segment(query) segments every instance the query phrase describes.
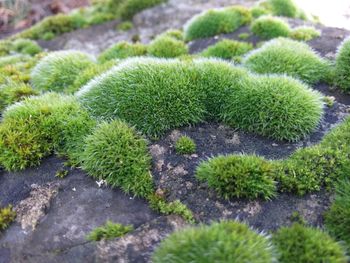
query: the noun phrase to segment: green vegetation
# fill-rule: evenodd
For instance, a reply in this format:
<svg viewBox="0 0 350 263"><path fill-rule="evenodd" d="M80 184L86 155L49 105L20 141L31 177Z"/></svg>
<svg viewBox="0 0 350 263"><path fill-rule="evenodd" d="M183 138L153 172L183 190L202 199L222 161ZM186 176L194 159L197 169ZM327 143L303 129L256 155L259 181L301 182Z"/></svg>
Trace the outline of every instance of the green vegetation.
<svg viewBox="0 0 350 263"><path fill-rule="evenodd" d="M250 262L269 263L275 260L269 240L264 236L258 234L251 230L244 224L232 221L223 221L219 223L212 223L210 226L202 225L181 230L172 234L162 242L153 255L152 262L156 263L195 262Z"/></svg>
<svg viewBox="0 0 350 263"><path fill-rule="evenodd" d="M239 6L235 6L222 9L214 9L207 11L195 16L190 20L186 24L184 29L185 39L187 41L189 41L200 38L211 37L219 34L232 32L238 29L239 27L248 23L251 21L251 14L249 10L243 7Z"/></svg>
<svg viewBox="0 0 350 263"><path fill-rule="evenodd" d="M29 39L15 39L12 44L12 48L15 52L24 54L33 55L34 55L42 51L41 47L35 42Z"/></svg>
<svg viewBox="0 0 350 263"><path fill-rule="evenodd" d="M336 70L335 68L336 76L336 84L344 91L348 93L350 92L350 38L348 38L343 41L343 43L338 47L338 51L336 57Z"/></svg>
<svg viewBox="0 0 350 263"><path fill-rule="evenodd" d="M266 8L259 6L253 6L250 10L253 18L257 18L264 15L268 15L270 12Z"/></svg>
<svg viewBox="0 0 350 263"><path fill-rule="evenodd" d="M80 154L81 150L82 137L86 135L94 124L87 112L81 109L75 98L68 96L63 96L53 93L47 93L39 97L33 97L27 98L22 101L7 108L3 114L3 118L0 127L0 164L7 170L19 170L28 167L38 165L41 159L55 151L69 156L72 160L76 160Z"/></svg>
<svg viewBox="0 0 350 263"><path fill-rule="evenodd" d="M268 16L262 16L253 21L253 22L251 26L251 31L256 35L265 40L274 38L279 37L287 37L289 34L291 29L290 28L288 24L281 19L276 17Z"/></svg>
<svg viewBox="0 0 350 263"><path fill-rule="evenodd" d="M174 29L170 29L166 31L161 34L160 36L166 36L171 37L178 40L182 40L183 42L184 38L184 34L182 30Z"/></svg>
<svg viewBox="0 0 350 263"><path fill-rule="evenodd" d="M337 184L336 189L336 194L335 199L332 204L329 210L325 216L325 224L327 229L333 237L334 236L337 240L344 241L349 252L350 248L350 182L348 179L342 181Z"/></svg>
<svg viewBox="0 0 350 263"><path fill-rule="evenodd" d="M16 216L16 212L14 211L13 210L11 205L8 206L3 208L0 208L0 233L7 228L8 228L11 223L15 220Z"/></svg>
<svg viewBox="0 0 350 263"><path fill-rule="evenodd" d="M274 73L285 74L302 80L310 84L316 83L324 79L329 72L330 67L329 62L319 56L306 44L298 41L282 38L277 38L266 43L260 48L251 52L245 57L244 64L246 67L255 72L263 74L268 73Z"/></svg>
<svg viewBox="0 0 350 263"><path fill-rule="evenodd" d="M90 57L86 54L78 51L58 51L51 53L39 61L39 62L34 68L31 73L31 82L34 88L43 91L51 91L64 92L69 86L73 84L78 75L84 70L89 67L94 63Z"/></svg>
<svg viewBox="0 0 350 263"><path fill-rule="evenodd" d="M190 137L186 136L182 136L176 141L175 148L177 153L182 154L191 154L195 152L196 150L196 145L195 143Z"/></svg>
<svg viewBox="0 0 350 263"><path fill-rule="evenodd" d="M271 10L274 15L281 16L296 18L306 19L306 16L304 12L297 7L293 0L267 0L267 5Z"/></svg>
<svg viewBox="0 0 350 263"><path fill-rule="evenodd" d="M133 230L133 226L129 225L123 225L118 223L114 223L110 221L106 221L105 225L96 228L88 235L87 239L91 241L96 241L112 239L116 238L121 237L130 232Z"/></svg>
<svg viewBox="0 0 350 263"><path fill-rule="evenodd" d="M206 119L212 119L225 122L234 127L243 129L281 140L297 140L313 130L317 125L322 114L322 97L316 92L311 91L303 84L293 79L286 77L269 76L265 77L251 76L244 70L222 61L202 59L198 60L166 60L147 58L127 60L94 81L89 83L77 93L79 99L94 117L105 119L120 118L133 125L147 136L158 137L170 129L189 124L197 123Z"/></svg>
<svg viewBox="0 0 350 263"><path fill-rule="evenodd" d="M117 29L123 31L128 31L132 29L133 27L133 23L129 21L124 21L126 22L123 22L117 26Z"/></svg>
<svg viewBox="0 0 350 263"><path fill-rule="evenodd" d="M233 127L234 127L261 134L268 137L284 140L296 141L313 131L318 124L323 113L323 103L321 94L308 88L305 84L292 78L284 76L271 76L251 76L249 80L241 82L241 88L237 89L228 96L226 104L222 114L223 121Z"/></svg>
<svg viewBox="0 0 350 263"><path fill-rule="evenodd" d="M322 262L333 262L346 263L347 261L343 248L328 235L320 230L304 226L300 224L295 224L290 227L283 227L276 232L273 236L273 242L277 249L279 257L279 262L284 263L299 263Z"/></svg>
<svg viewBox="0 0 350 263"><path fill-rule="evenodd" d="M204 50L201 54L202 56L207 57L217 57L225 59L235 59L253 49L253 45L249 43L230 40L225 39L225 40L220 41Z"/></svg>
<svg viewBox="0 0 350 263"><path fill-rule="evenodd" d="M196 177L200 180L207 181L209 187L217 191L218 194L227 199L232 197L253 199L256 198L261 197L265 199L270 199L276 195L276 186L274 180L276 170L270 162L258 156L232 155L228 156L219 156L201 163L196 170Z"/></svg>
<svg viewBox="0 0 350 263"><path fill-rule="evenodd" d="M19 101L23 100L26 97L28 97L32 95L38 95L38 92L32 89L29 85L22 82L16 82L10 79L6 79L3 84L0 85L0 111L2 112L7 106Z"/></svg>
<svg viewBox="0 0 350 263"><path fill-rule="evenodd" d="M239 34L238 38L242 40L244 40L248 39L251 35L248 33L243 33Z"/></svg>
<svg viewBox="0 0 350 263"><path fill-rule="evenodd" d="M124 192L133 194L136 196L146 197L153 193L153 184L152 177L150 173L151 158L147 150L147 142L125 123L119 120L116 120L109 123L103 122L85 139L85 146L82 155L82 168L90 175L97 179L104 179L107 183L113 187L120 187Z"/></svg>
<svg viewBox="0 0 350 263"><path fill-rule="evenodd" d="M308 41L318 37L321 35L321 32L317 30L313 27L307 26L301 26L296 28L295 28L290 32L289 37L296 40L304 41Z"/></svg>
<svg viewBox="0 0 350 263"><path fill-rule="evenodd" d="M122 41L107 49L99 55L99 56L98 60L101 62L105 62L110 60L119 59L124 59L130 57L141 56L146 55L147 51L147 47L141 43L137 43L133 44L123 41Z"/></svg>
<svg viewBox="0 0 350 263"><path fill-rule="evenodd" d="M30 56L21 54L17 54L15 55L11 55L0 57L0 67L8 66L9 65L18 63L22 62L27 61L30 59Z"/></svg>
<svg viewBox="0 0 350 263"><path fill-rule="evenodd" d="M136 14L141 11L145 9L150 8L159 4L166 2L166 0L124 0L120 5L120 16L124 19L130 19Z"/></svg>
<svg viewBox="0 0 350 263"><path fill-rule="evenodd" d="M175 39L174 37L168 36L164 36L164 35L158 37L150 43L148 47L148 51L149 55L156 57L173 58L183 55L188 54L188 49L186 45L183 41Z"/></svg>
<svg viewBox="0 0 350 263"><path fill-rule="evenodd" d="M188 209L186 205L182 203L181 202L180 200L176 200L171 202L167 202L164 198L156 194L151 194L153 195L148 196L148 199L150 207L154 210L165 215L174 214L178 215L184 218L187 222L192 223L196 222L195 221L193 217L192 211Z"/></svg>

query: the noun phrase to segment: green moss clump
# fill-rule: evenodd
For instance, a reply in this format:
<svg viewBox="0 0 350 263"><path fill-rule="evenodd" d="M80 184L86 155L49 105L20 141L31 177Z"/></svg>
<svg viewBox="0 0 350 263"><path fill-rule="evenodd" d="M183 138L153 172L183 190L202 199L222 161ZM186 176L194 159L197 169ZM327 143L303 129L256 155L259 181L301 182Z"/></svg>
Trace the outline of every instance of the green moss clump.
<svg viewBox="0 0 350 263"><path fill-rule="evenodd" d="M0 164L7 170L19 170L40 164L41 159L55 151L67 155L74 160L78 159L81 151L80 147L82 142L82 137L86 135L91 129L94 123L90 118L86 111L80 108L79 104L74 97L67 96L63 96L53 93L48 93L41 96L28 98L7 108L3 114L3 118L0 127Z"/></svg>
<svg viewBox="0 0 350 263"><path fill-rule="evenodd" d="M141 11L145 9L150 8L159 4L166 2L166 0L126 0L121 3L119 12L122 19L130 19L136 14Z"/></svg>
<svg viewBox="0 0 350 263"><path fill-rule="evenodd" d="M290 28L288 24L281 19L276 17L268 16L262 16L255 20L254 20L251 26L251 31L256 35L265 40L274 38L279 37L287 37L289 34L291 29Z"/></svg>
<svg viewBox="0 0 350 263"><path fill-rule="evenodd" d="M338 47L338 51L336 57L336 67L335 71L336 77L336 84L344 91L348 93L350 92L350 38L348 38L343 41L343 43Z"/></svg>
<svg viewBox="0 0 350 263"><path fill-rule="evenodd" d="M144 45L140 43L136 43L134 44L123 41L107 49L103 52L100 54L98 59L100 62L104 62L115 59L124 59L129 57L142 56L146 55L147 51L147 47Z"/></svg>
<svg viewBox="0 0 350 263"><path fill-rule="evenodd" d="M19 53L31 55L34 55L41 52L42 50L40 46L35 42L33 40L27 39L16 39L12 44L12 50Z"/></svg>
<svg viewBox="0 0 350 263"><path fill-rule="evenodd" d="M290 32L289 37L296 40L305 41L309 41L320 36L321 34L321 32L317 30L313 27L307 26L301 26L296 28L295 28Z"/></svg>
<svg viewBox="0 0 350 263"><path fill-rule="evenodd" d="M282 38L278 38L265 43L262 47L247 54L244 60L244 65L249 69L257 73L265 74L270 73L286 74L304 81L310 84L313 84L323 80L329 72L330 68L329 62L319 56L306 44L298 41Z"/></svg>
<svg viewBox="0 0 350 263"><path fill-rule="evenodd" d="M17 63L26 62L31 59L30 56L21 54L14 54L16 55L11 55L0 57L0 68L3 67L10 65L16 64Z"/></svg>
<svg viewBox="0 0 350 263"><path fill-rule="evenodd" d="M239 6L235 6L222 9L215 9L204 12L194 17L186 23L184 30L185 38L186 41L190 41L195 39L209 37L224 33L230 33L238 29L239 27L248 23L251 21L251 14L249 10L243 7Z"/></svg>
<svg viewBox="0 0 350 263"><path fill-rule="evenodd" d="M234 127L243 129L281 140L298 140L313 130L317 125L322 114L322 98L319 94L308 89L305 85L291 78L271 76L263 77L257 77L250 75L244 70L222 61L205 59L195 60L170 60L147 58L136 58L125 61L96 80L90 82L79 91L77 95L82 103L95 117L104 119L121 118L133 125L147 136L158 137L170 129L199 122L208 119L225 122ZM254 109L250 105L257 105Z"/></svg>
<svg viewBox="0 0 350 263"><path fill-rule="evenodd" d="M222 115L223 120L231 126L240 128L276 139L283 140L297 141L314 130L318 125L323 113L323 103L321 94L308 88L305 84L292 78L284 76L252 76L250 79L241 83L242 87L237 89L228 96L226 105Z"/></svg>
<svg viewBox="0 0 350 263"><path fill-rule="evenodd" d="M214 189L221 196L227 199L234 197L252 199L257 198L270 199L276 195L276 186L274 180L276 169L269 161L257 156L231 155L229 156L220 156L201 163L196 170L196 176L199 180L206 181L209 187Z"/></svg>
<svg viewBox="0 0 350 263"><path fill-rule="evenodd" d="M8 79L7 79L5 83L1 85L0 86L0 111L3 111L7 106L19 101L20 101L27 97L34 95L38 95L38 92L34 90L31 86L22 82L16 82L12 80Z"/></svg>
<svg viewBox="0 0 350 263"><path fill-rule="evenodd" d="M184 34L182 30L174 29L170 29L166 31L161 34L160 36L164 36L171 37L178 40L184 41Z"/></svg>
<svg viewBox="0 0 350 263"><path fill-rule="evenodd" d="M344 241L346 246L349 251L350 247L350 180L343 180L337 184L335 200L333 202L330 208L327 212L325 216L325 222L326 228L330 233L333 237L334 236L337 240Z"/></svg>
<svg viewBox="0 0 350 263"><path fill-rule="evenodd" d="M266 263L274 262L275 258L269 241L265 236L257 234L244 224L232 221L223 221L219 223L213 223L209 226L203 225L188 228L175 232L165 239L156 250L152 258L152 262L156 263L195 262L237 262Z"/></svg>
<svg viewBox="0 0 350 263"><path fill-rule="evenodd" d="M96 228L88 235L87 239L91 241L96 241L112 239L116 238L121 237L130 232L133 230L133 226L129 225L123 225L118 223L114 223L110 221L106 221L105 225Z"/></svg>
<svg viewBox="0 0 350 263"><path fill-rule="evenodd" d="M132 29L133 27L133 23L129 21L124 21L126 22L123 22L117 26L117 30L126 31L128 31Z"/></svg>
<svg viewBox="0 0 350 263"><path fill-rule="evenodd" d="M150 55L156 57L173 58L178 57L182 55L188 54L188 49L185 43L182 41L169 36L159 36L149 44L148 49L149 56Z"/></svg>
<svg viewBox="0 0 350 263"><path fill-rule="evenodd" d="M0 208L0 233L7 228L8 228L11 223L15 220L16 216L16 212L14 211L13 210L11 205L8 206L3 208Z"/></svg>
<svg viewBox="0 0 350 263"><path fill-rule="evenodd" d="M327 234L320 230L304 226L300 224L295 224L290 227L283 227L276 232L273 236L273 242L277 249L279 257L279 262L284 263L298 263L321 262L332 262L347 263L347 258L344 249Z"/></svg>
<svg viewBox="0 0 350 263"><path fill-rule="evenodd" d="M191 154L195 152L196 150L196 145L195 143L190 137L186 136L182 136L176 141L175 148L177 153L182 154Z"/></svg>
<svg viewBox="0 0 350 263"><path fill-rule="evenodd" d="M150 173L151 159L147 150L147 143L142 137L137 134L135 130L122 121L117 120L110 123L104 122L97 127L93 133L86 138L84 150L82 156L82 168L90 175L98 179L104 179L110 185L114 187L120 187L124 192L134 194L135 196L146 197L153 193L153 184L152 177Z"/></svg>
<svg viewBox="0 0 350 263"><path fill-rule="evenodd" d="M94 63L92 59L86 54L78 51L58 51L51 53L39 61L39 62L34 68L31 73L31 83L35 89L46 91L51 91L64 92L69 86L73 84L78 75L84 70L89 67Z"/></svg>
<svg viewBox="0 0 350 263"><path fill-rule="evenodd" d="M271 12L265 8L261 6L256 5L258 6L253 6L250 10L253 18L257 18L264 15L267 15Z"/></svg>
<svg viewBox="0 0 350 263"><path fill-rule="evenodd" d="M202 56L207 57L217 57L225 59L234 59L244 54L253 49L253 45L249 43L230 40L225 39L211 46L210 46L201 53Z"/></svg>

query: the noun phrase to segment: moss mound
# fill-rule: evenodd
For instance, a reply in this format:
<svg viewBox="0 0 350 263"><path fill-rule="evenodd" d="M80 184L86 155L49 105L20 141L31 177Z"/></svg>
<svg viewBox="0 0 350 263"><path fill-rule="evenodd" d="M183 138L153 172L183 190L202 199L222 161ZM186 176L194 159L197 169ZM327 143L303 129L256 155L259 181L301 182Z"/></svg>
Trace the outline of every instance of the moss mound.
<svg viewBox="0 0 350 263"><path fill-rule="evenodd" d="M275 73L286 74L304 81L310 84L313 84L322 80L329 74L329 63L316 54L307 44L289 39L282 38L278 38L265 43L262 47L249 53L244 60L244 65L251 70L255 72L264 74L267 73Z"/></svg>
<svg viewBox="0 0 350 263"><path fill-rule="evenodd" d="M121 2L119 11L122 18L125 19L131 19L134 15L143 10L157 5L165 2L168 0L126 0Z"/></svg>
<svg viewBox="0 0 350 263"><path fill-rule="evenodd" d="M209 226L203 225L196 227L188 228L174 233L164 240L156 250L153 256L153 263L174 262L253 262L258 262L262 263L273 262L274 258L269 240L265 237L256 233L248 228L245 224L232 221L224 221L219 223L213 223Z"/></svg>
<svg viewBox="0 0 350 263"><path fill-rule="evenodd" d="M136 133L134 129L130 128L127 124L119 120L115 120L110 123L103 123L98 126L91 135L86 138L84 150L82 158L82 167L90 175L97 179L102 179L106 180L108 184L114 187L119 187L127 193L131 193L137 196L146 197L153 193L153 186L152 177L150 173L151 159L147 151L147 144L145 140Z"/></svg>
<svg viewBox="0 0 350 263"><path fill-rule="evenodd" d="M231 64L215 60L201 60L187 61L144 58L128 60L102 76L93 80L80 90L77 94L81 102L95 117L107 119L118 117L127 121L147 135L157 137L170 129L193 123L197 123L205 119L222 120L233 126L282 140L297 140L314 129L317 125L322 113L321 95L310 90L300 82L286 77L258 77L250 76L242 69L234 67ZM253 109L251 105L259 105Z"/></svg>
<svg viewBox="0 0 350 263"><path fill-rule="evenodd" d="M12 50L19 53L30 55L34 55L42 51L41 47L34 41L27 39L18 39L12 42Z"/></svg>
<svg viewBox="0 0 350 263"><path fill-rule="evenodd" d="M317 30L313 27L307 26L302 26L294 28L291 32L290 31L289 37L296 40L305 41L309 41L320 36L321 34L321 32Z"/></svg>
<svg viewBox="0 0 350 263"><path fill-rule="evenodd" d="M291 29L290 28L288 24L281 19L276 17L268 16L262 16L255 20L254 20L251 26L251 31L256 35L263 39L270 39L278 37L287 37L289 34Z"/></svg>
<svg viewBox="0 0 350 263"><path fill-rule="evenodd" d="M249 10L243 7L239 6L235 6L222 9L215 9L204 12L194 17L186 23L184 28L185 40L190 41L195 39L209 37L217 35L217 34L233 32L241 26L250 22L251 20L251 15Z"/></svg>
<svg viewBox="0 0 350 263"><path fill-rule="evenodd" d="M79 104L73 97L67 96L63 96L53 93L48 93L39 97L33 97L27 98L22 101L7 108L3 115L2 121L0 125L0 164L7 170L19 170L28 167L38 165L41 159L55 151L69 156L74 160L79 155L82 137L86 135L94 124L87 112L80 108Z"/></svg>
<svg viewBox="0 0 350 263"><path fill-rule="evenodd" d="M228 156L221 156L213 158L208 161L202 162L198 167L196 171L196 177L200 180L207 181L209 187L217 191L217 193L227 199L232 197L253 199L261 197L265 199L271 199L276 193L276 186L274 180L276 170L272 164L266 160L257 156L232 155Z"/></svg>
<svg viewBox="0 0 350 263"><path fill-rule="evenodd" d="M147 47L144 45L140 43L136 43L134 44L123 41L107 49L99 55L99 56L98 60L101 62L105 62L110 60L119 59L124 59L129 57L133 57L146 55L147 51Z"/></svg>
<svg viewBox="0 0 350 263"><path fill-rule="evenodd" d="M182 154L191 154L195 152L196 150L196 145L195 143L190 137L186 136L182 136L176 141L175 148L177 153Z"/></svg>
<svg viewBox="0 0 350 263"><path fill-rule="evenodd" d="M186 45L183 41L175 39L174 37L168 36L159 36L149 44L148 49L149 56L150 55L155 57L174 58L183 55L188 54L188 49Z"/></svg>
<svg viewBox="0 0 350 263"><path fill-rule="evenodd" d="M278 230L273 236L273 242L277 249L279 256L279 262L284 263L295 263L322 262L334 262L345 263L347 260L345 253L341 246L337 243L327 234L317 229L311 228L299 224L295 224L290 227L284 227Z"/></svg>
<svg viewBox="0 0 350 263"><path fill-rule="evenodd" d="M336 82L339 87L344 91L348 93L350 92L350 38L348 38L339 46L338 51L336 57Z"/></svg>
<svg viewBox="0 0 350 263"><path fill-rule="evenodd" d="M210 46L201 53L202 56L207 57L216 57L224 59L234 59L238 60L240 56L244 54L253 49L253 45L249 43L225 39L211 46Z"/></svg>
<svg viewBox="0 0 350 263"><path fill-rule="evenodd" d="M58 51L51 53L39 61L39 62L34 68L31 73L31 82L34 88L43 91L51 91L64 92L69 86L73 84L75 79L84 70L89 67L94 63L90 57L86 54L78 51Z"/></svg>

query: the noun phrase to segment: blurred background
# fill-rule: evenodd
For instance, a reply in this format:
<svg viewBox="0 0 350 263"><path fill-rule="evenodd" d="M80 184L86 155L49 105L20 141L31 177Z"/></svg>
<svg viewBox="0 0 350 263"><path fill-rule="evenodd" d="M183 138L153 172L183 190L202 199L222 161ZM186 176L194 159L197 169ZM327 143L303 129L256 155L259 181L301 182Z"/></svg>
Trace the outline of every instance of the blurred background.
<svg viewBox="0 0 350 263"><path fill-rule="evenodd" d="M0 0L0 33L3 37L9 34L14 33L30 26L47 16L59 13L67 13L73 9L89 5L89 0ZM319 18L320 22L328 26L345 28L350 29L350 0L295 0L298 6L308 13L309 13ZM238 1L232 0L232 4L238 3L242 5L242 0ZM251 0L246 2L251 6ZM199 0L198 1L205 3L207 1ZM209 2L212 0L206 0Z"/></svg>

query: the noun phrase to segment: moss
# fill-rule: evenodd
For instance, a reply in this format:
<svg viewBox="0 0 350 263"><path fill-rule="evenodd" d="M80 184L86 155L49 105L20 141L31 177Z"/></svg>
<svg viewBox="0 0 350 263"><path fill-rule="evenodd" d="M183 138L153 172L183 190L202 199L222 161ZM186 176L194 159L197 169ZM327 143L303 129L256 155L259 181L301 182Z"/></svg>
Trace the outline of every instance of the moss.
<svg viewBox="0 0 350 263"><path fill-rule="evenodd" d="M277 249L279 257L279 262L284 263L295 263L322 262L332 262L347 263L347 258L344 249L327 234L320 230L308 227L299 224L295 224L290 227L283 227L276 232L273 236L273 242Z"/></svg>
<svg viewBox="0 0 350 263"><path fill-rule="evenodd" d="M310 89L306 85L301 82L286 76L253 76L248 80L241 83L241 87L228 95L227 102L222 114L222 119L230 126L261 134L275 139L284 140L296 141L302 138L314 130L318 125L323 113L323 105L322 96L317 92Z"/></svg>
<svg viewBox="0 0 350 263"><path fill-rule="evenodd" d="M307 26L303 26L295 28L290 32L289 37L296 40L305 41L309 41L320 36L321 34L321 32L317 30L313 27Z"/></svg>
<svg viewBox="0 0 350 263"><path fill-rule="evenodd" d="M210 46L201 53L202 56L207 57L217 57L225 59L234 59L244 54L253 49L253 45L249 43L230 40L225 39L211 46Z"/></svg>
<svg viewBox="0 0 350 263"><path fill-rule="evenodd" d="M6 229L7 228L8 228L11 223L15 220L16 216L16 212L13 210L11 205L9 205L9 206L1 208L0 209L0 233Z"/></svg>
<svg viewBox="0 0 350 263"><path fill-rule="evenodd" d="M250 10L253 18L257 18L264 15L268 15L270 12L270 11L263 7L259 6L253 6Z"/></svg>
<svg viewBox="0 0 350 263"><path fill-rule="evenodd" d="M174 39L183 41L184 39L184 34L182 30L174 29L170 29L166 31L161 34L160 36L165 36L174 38Z"/></svg>
<svg viewBox="0 0 350 263"><path fill-rule="evenodd" d="M182 154L191 154L195 152L196 150L196 145L195 143L190 137L186 136L182 136L176 141L175 148L177 153Z"/></svg>
<svg viewBox="0 0 350 263"><path fill-rule="evenodd" d="M187 54L188 54L188 49L185 43L182 41L169 36L162 36L158 37L150 43L148 47L148 51L149 55L156 57L172 58Z"/></svg>
<svg viewBox="0 0 350 263"><path fill-rule="evenodd" d="M156 263L165 262L169 263L176 262L249 262L253 263L258 262L262 263L267 262L272 262L275 260L269 240L264 236L258 234L251 230L244 224L232 221L223 221L219 223L213 223L209 226L203 225L196 227L186 228L172 234L164 240L156 250L152 258L152 262Z"/></svg>
<svg viewBox="0 0 350 263"><path fill-rule="evenodd" d="M220 156L201 163L196 170L196 176L199 180L206 181L209 187L214 189L221 196L227 199L234 197L239 198L245 198L252 199L260 197L267 199L271 199L276 193L276 186L274 180L276 169L272 164L262 158L255 156L247 156L232 155L228 156Z"/></svg>
<svg viewBox="0 0 350 263"><path fill-rule="evenodd" d="M109 119L118 117L127 121L146 135L152 137L158 137L170 129L185 125L197 123L206 119L224 121L233 126L281 140L298 140L313 130L317 125L322 114L322 102L319 94L310 90L300 82L287 77L255 77L250 75L245 71L222 61L212 60L167 60L147 58L137 58L125 61L102 76L90 82L77 93L81 102L91 113L95 118ZM258 105L252 109L251 105Z"/></svg>
<svg viewBox="0 0 350 263"><path fill-rule="evenodd" d="M13 42L12 46L12 50L19 53L30 55L34 55L41 52L42 50L40 46L35 42L31 40L27 39L17 39Z"/></svg>
<svg viewBox="0 0 350 263"><path fill-rule="evenodd" d="M249 38L251 35L248 33L243 33L239 34L238 38L241 40L245 40Z"/></svg>
<svg viewBox="0 0 350 263"><path fill-rule="evenodd" d="M114 223L110 221L106 221L105 225L95 228L88 236L87 239L91 241L96 241L112 239L121 237L130 232L133 231L133 226L129 225L123 225L118 223Z"/></svg>
<svg viewBox="0 0 350 263"><path fill-rule="evenodd" d="M238 29L239 27L248 23L251 21L251 15L249 10L243 7L239 6L235 6L222 9L215 9L204 12L194 17L186 23L184 28L185 38L186 41L190 41L195 39L209 37L224 33L230 33Z"/></svg>
<svg viewBox="0 0 350 263"><path fill-rule="evenodd" d="M25 62L29 60L30 58L29 56L20 54L15 54L17 55L11 55L0 57L0 68L6 66L22 62Z"/></svg>
<svg viewBox="0 0 350 263"><path fill-rule="evenodd" d="M156 194L151 194L153 195L148 196L148 199L150 207L154 210L165 215L174 214L178 215L184 218L187 222L192 223L195 221L191 210L188 209L186 205L182 204L180 200L176 200L171 202L167 202L164 198Z"/></svg>
<svg viewBox="0 0 350 263"><path fill-rule="evenodd" d="M251 31L256 35L265 40L274 38L279 37L285 37L289 36L291 30L288 24L281 19L276 17L268 16L262 16L255 20L254 20L251 26Z"/></svg>
<svg viewBox="0 0 350 263"><path fill-rule="evenodd" d="M124 192L133 194L136 196L146 197L153 193L153 183L151 173L150 175L151 159L147 150L147 143L142 137L137 134L135 130L122 121L116 120L109 123L104 122L97 127L92 134L86 138L84 150L82 156L82 167L88 174L97 179L104 179L107 183L113 187L120 187Z"/></svg>
<svg viewBox="0 0 350 263"><path fill-rule="evenodd" d="M0 86L0 111L3 111L7 106L19 101L20 101L27 97L34 95L38 95L38 92L32 89L32 87L22 82L16 82L12 80L8 79L7 79L5 83L1 85Z"/></svg>
<svg viewBox="0 0 350 263"><path fill-rule="evenodd" d="M268 0L267 2L270 6L274 15L289 17L290 17L294 18L298 16L298 8L294 2L293 0Z"/></svg>
<svg viewBox="0 0 350 263"><path fill-rule="evenodd" d="M93 61L87 54L77 51L56 51L58 52L53 52L39 61L39 62L34 68L31 73L31 83L35 89L43 91L52 91L63 92L70 87L69 86L73 84L78 75L84 70L89 67L93 65Z"/></svg>
<svg viewBox="0 0 350 263"><path fill-rule="evenodd" d="M38 97L31 97L26 99L7 108L3 114L3 118L0 127L0 164L7 170L19 170L38 165L42 159L55 151L67 155L75 160L81 151L80 147L82 142L82 137L86 135L91 129L94 123L73 97L67 96L63 96L53 93L48 93Z"/></svg>
<svg viewBox="0 0 350 263"><path fill-rule="evenodd" d="M317 54L305 43L283 38L278 38L265 43L262 47L247 54L244 60L244 65L249 69L257 73L265 74L270 73L286 74L304 81L310 84L313 84L323 80L330 70L330 63Z"/></svg>
<svg viewBox="0 0 350 263"><path fill-rule="evenodd" d="M333 236L338 240L344 242L348 250L350 249L350 183L349 179L343 179L337 184L336 191L336 195L334 200L329 209L325 215L325 224L326 228L330 233Z"/></svg>
<svg viewBox="0 0 350 263"><path fill-rule="evenodd" d="M337 54L336 57L336 67L335 71L336 83L342 90L348 93L350 92L350 38L346 38L338 48Z"/></svg>
<svg viewBox="0 0 350 263"><path fill-rule="evenodd" d="M142 56L146 54L147 52L147 47L141 43L137 43L133 44L123 41L107 49L103 52L100 54L98 59L100 62L104 62L115 59L124 59L129 57Z"/></svg>
<svg viewBox="0 0 350 263"><path fill-rule="evenodd" d="M126 0L121 3L119 13L120 11L120 14L123 19L130 19L136 14L141 11L145 9L150 8L159 4L166 2L166 0Z"/></svg>
<svg viewBox="0 0 350 263"><path fill-rule="evenodd" d="M128 31L132 29L133 27L133 23L129 21L124 21L126 22L123 22L117 26L117 30L126 31Z"/></svg>

